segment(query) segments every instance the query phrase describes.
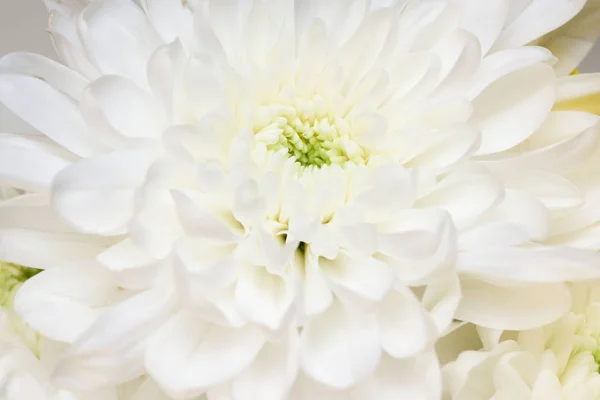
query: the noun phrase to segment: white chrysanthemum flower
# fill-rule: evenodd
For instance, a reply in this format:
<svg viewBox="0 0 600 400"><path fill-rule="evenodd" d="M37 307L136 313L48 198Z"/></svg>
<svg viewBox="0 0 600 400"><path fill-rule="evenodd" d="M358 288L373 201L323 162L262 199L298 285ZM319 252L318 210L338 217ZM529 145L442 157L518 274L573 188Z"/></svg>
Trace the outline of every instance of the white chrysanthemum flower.
<svg viewBox="0 0 600 400"><path fill-rule="evenodd" d="M39 355L35 355L28 347L11 337L0 337L0 397L4 400L170 400L151 379L139 378L116 387L112 387L90 392L75 392L59 388L52 384L51 372L64 349L64 345L47 341L41 342ZM194 400L206 400L198 398Z"/></svg>
<svg viewBox="0 0 600 400"><path fill-rule="evenodd" d="M571 310L557 321L541 328L508 334L515 340L504 340L495 345L492 338L489 351L468 351L461 354L456 361L450 363L444 367L447 396L453 400L494 398L544 400L548 399L581 400L594 400L600 398L600 286L579 284L572 287L573 305Z"/></svg>
<svg viewBox="0 0 600 400"><path fill-rule="evenodd" d="M556 80L555 59L546 48L526 45L562 26L581 11L586 1L529 2L498 0L389 1L376 7L366 0L280 0L142 1L142 8L126 0L46 1L53 11L50 28L56 48L69 68L32 54L12 54L0 59L0 101L44 135L1 135L0 140L0 182L27 192L0 205L0 259L46 270L27 282L16 297L16 308L29 324L48 338L71 344L54 373L55 382L80 391L127 381L147 371L172 397L185 398L207 393L210 399L411 398L438 399L441 393L439 367L431 344L449 328L454 318L511 329L533 328L556 319L571 303L564 281L599 277L597 249L562 236L593 226L599 219L587 213L595 186L584 174L593 168L592 153L598 146L597 117L590 114L552 112L563 83Z"/></svg>

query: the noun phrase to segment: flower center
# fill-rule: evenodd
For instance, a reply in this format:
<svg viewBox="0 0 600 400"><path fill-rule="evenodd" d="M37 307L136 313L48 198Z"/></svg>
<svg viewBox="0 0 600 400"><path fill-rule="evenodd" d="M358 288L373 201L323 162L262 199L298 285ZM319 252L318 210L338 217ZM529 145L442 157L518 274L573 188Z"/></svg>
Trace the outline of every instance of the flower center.
<svg viewBox="0 0 600 400"><path fill-rule="evenodd" d="M268 151L277 152L284 150L300 164L305 167L313 166L319 168L325 165L336 164L343 164L349 161L360 165L365 164L365 154L361 146L352 139L351 127L346 119L332 115L329 111L326 101L320 96L315 96L310 100L298 99L291 105L276 103L260 107L257 114L258 118L254 131L256 141L265 145Z"/></svg>
<svg viewBox="0 0 600 400"><path fill-rule="evenodd" d="M41 271L36 269L21 266L9 263L0 262L0 306L5 307L9 306L12 300L15 291L21 284Z"/></svg>

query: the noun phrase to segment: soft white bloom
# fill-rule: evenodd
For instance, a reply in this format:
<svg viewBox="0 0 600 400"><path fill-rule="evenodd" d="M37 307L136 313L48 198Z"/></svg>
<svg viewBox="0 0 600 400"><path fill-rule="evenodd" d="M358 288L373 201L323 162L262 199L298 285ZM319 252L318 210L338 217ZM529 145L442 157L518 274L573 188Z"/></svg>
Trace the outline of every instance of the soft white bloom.
<svg viewBox="0 0 600 400"><path fill-rule="evenodd" d="M572 287L573 305L571 310L554 323L537 329L518 332L513 340L503 340L498 344L490 337L501 333L487 332L484 336L488 336L488 351L468 351L461 354L456 361L448 364L444 368L447 396L453 400L475 399L554 400L594 400L600 398L600 286L596 284L590 285L579 284Z"/></svg>
<svg viewBox="0 0 600 400"><path fill-rule="evenodd" d="M51 372L64 349L63 345L43 340L39 348L40 352L39 356L31 352L29 348L12 337L0 337L0 399L5 400L170 400L151 379L139 378L121 385L116 388L107 388L90 392L74 392L56 387L51 381Z"/></svg>
<svg viewBox="0 0 600 400"><path fill-rule="evenodd" d="M0 136L0 182L27 192L0 205L0 259L45 270L25 283L16 297L16 311L46 338L70 344L54 372L55 382L74 390L89 390L126 382L146 372L172 397L187 398L206 393L209 399L415 398L438 399L441 391L439 366L431 346L456 318L499 329L529 329L555 320L571 306L565 282L599 277L597 247L570 238L598 222L600 215L588 213L597 185L589 178L599 137L596 115L551 111L565 82L556 80L555 58L546 48L526 45L557 29L578 14L586 1L523 1L493 0L387 1L377 7L366 0L164 1L97 0L92 1L46 1L52 11L50 31L66 67L33 54L15 53L0 59L0 101L42 134Z"/></svg>

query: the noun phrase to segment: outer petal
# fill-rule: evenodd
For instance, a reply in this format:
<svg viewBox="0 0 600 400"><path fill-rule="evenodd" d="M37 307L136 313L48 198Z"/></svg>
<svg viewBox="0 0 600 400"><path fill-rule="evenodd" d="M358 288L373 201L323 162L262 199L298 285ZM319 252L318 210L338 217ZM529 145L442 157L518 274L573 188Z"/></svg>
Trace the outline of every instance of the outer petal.
<svg viewBox="0 0 600 400"><path fill-rule="evenodd" d="M303 329L302 336L301 364L303 371L318 381L333 387L341 389L348 388L367 376L377 367L381 354L381 349L379 343L379 330L374 316L360 314L347 310L339 303L334 303L328 311L315 318Z"/></svg>
<svg viewBox="0 0 600 400"><path fill-rule="evenodd" d="M150 0L142 0L141 3L145 11L164 43L170 43L177 39L181 39L189 50L193 43L193 15L189 6L186 2L178 1Z"/></svg>
<svg viewBox="0 0 600 400"><path fill-rule="evenodd" d="M425 353L414 358L404 359L394 359L388 356L384 356L379 366L364 384L359 385L356 390L358 399L396 400L400 399L423 400L437 400L441 398L442 388L440 367L435 353Z"/></svg>
<svg viewBox="0 0 600 400"><path fill-rule="evenodd" d="M79 100L85 87L89 82L88 80L72 70L59 63L36 54L26 53L13 53L5 56L0 59L0 73L11 73L41 78L45 82L68 97L75 100Z"/></svg>
<svg viewBox="0 0 600 400"><path fill-rule="evenodd" d="M277 400L287 398L287 392L295 380L298 370L299 347L300 343L299 335L296 329L292 328L286 336L277 342L267 343L259 353L255 361L233 381L233 400Z"/></svg>
<svg viewBox="0 0 600 400"><path fill-rule="evenodd" d="M460 253L457 262L459 271L465 273L485 279L506 279L517 282L554 283L569 281L579 281L596 279L600 277L600 255L594 251L555 247L537 249L511 248L500 249L496 248L480 249L473 249L467 252Z"/></svg>
<svg viewBox="0 0 600 400"><path fill-rule="evenodd" d="M558 82L557 103L554 109L561 110L576 110L588 112L600 115L600 73L590 73L571 76L560 78Z"/></svg>
<svg viewBox="0 0 600 400"><path fill-rule="evenodd" d="M175 302L170 293L157 289L142 292L122 302L99 318L75 343L70 346L56 367L53 376L57 385L75 390L88 391L124 382L139 376L143 370L143 357L147 347L148 338L160 327L171 313Z"/></svg>
<svg viewBox="0 0 600 400"><path fill-rule="evenodd" d="M457 0L456 2L459 6L461 10L461 24L462 28L476 35L481 45L482 54L487 53L500 34L504 26L509 9L510 0L496 0L488 1L484 3L477 0Z"/></svg>
<svg viewBox="0 0 600 400"><path fill-rule="evenodd" d="M96 321L117 291L116 285L108 272L99 266L58 267L41 273L25 282L18 292L15 301L15 309L29 325L50 339L65 342L72 342Z"/></svg>
<svg viewBox="0 0 600 400"><path fill-rule="evenodd" d="M93 82L87 89L87 101L95 105L105 118L112 128L127 138L159 138L165 126L165 115L159 104L151 95L129 80L119 76L106 75Z"/></svg>
<svg viewBox="0 0 600 400"><path fill-rule="evenodd" d="M41 79L31 76L12 74L0 73L0 102L22 119L57 143L76 154L83 156L89 156L101 152L104 148L98 139L90 135L74 103L68 98L53 88Z"/></svg>
<svg viewBox="0 0 600 400"><path fill-rule="evenodd" d="M153 159L153 155L145 150L124 150L88 159L77 163L64 170L55 178L53 186L53 203L63 217L77 227L86 232L100 234L108 234L121 231L133 214L135 188L142 183L149 166Z"/></svg>
<svg viewBox="0 0 600 400"><path fill-rule="evenodd" d="M474 111L471 121L479 126L482 131L482 141L478 154L483 155L500 152L513 147L525 140L543 123L554 104L555 96L555 74L551 67L543 64L538 64L509 74L498 80L484 90L473 102Z"/></svg>
<svg viewBox="0 0 600 400"><path fill-rule="evenodd" d="M462 299L454 318L477 324L487 328L506 330L524 330L538 327L553 322L570 309L571 301L568 289L563 284L539 284L510 287L502 287L476 280L465 278L461 279L462 287Z"/></svg>
<svg viewBox="0 0 600 400"><path fill-rule="evenodd" d="M142 87L147 87L146 73L146 63L155 49L162 43L147 18L133 1L108 0L107 1L94 1L83 12L79 27L81 36L85 47L99 69L105 74L115 74L124 76L132 80Z"/></svg>
<svg viewBox="0 0 600 400"><path fill-rule="evenodd" d="M533 0L523 9L516 16L513 9L512 21L502 32L494 46L495 50L524 45L561 26L580 12L587 0ZM513 1L518 5L523 1ZM536 24L531 22L536 20Z"/></svg>
<svg viewBox="0 0 600 400"><path fill-rule="evenodd" d="M45 269L93 260L110 243L108 239L70 233L59 233L20 229L0 229L0 260L39 269Z"/></svg>
<svg viewBox="0 0 600 400"><path fill-rule="evenodd" d="M404 288L401 290L396 290L391 292L380 306L378 313L378 319L381 331L381 343L384 350L390 355L395 358L402 358L414 356L427 348L437 336L436 328L420 301L415 296L409 289Z"/></svg>
<svg viewBox="0 0 600 400"><path fill-rule="evenodd" d="M157 332L149 346L146 358L146 367L150 375L159 383L166 393L174 397L192 396L204 392L207 388L224 382L237 375L253 361L263 346L265 341L261 333L252 328L228 328L209 324L197 318L193 315L185 311L181 311Z"/></svg>
<svg viewBox="0 0 600 400"><path fill-rule="evenodd" d="M286 320L295 299L295 290L291 282L277 275L271 274L265 269L261 267L248 266L239 278L235 289L236 307L247 320L265 326L269 329L274 330L278 330Z"/></svg>
<svg viewBox="0 0 600 400"><path fill-rule="evenodd" d="M55 175L70 164L69 158L62 154L61 148L43 138L32 136L0 135L0 183L14 187L34 191L44 191L49 189L51 182Z"/></svg>
<svg viewBox="0 0 600 400"><path fill-rule="evenodd" d="M381 301L391 288L394 282L394 272L390 266L383 262L371 257L357 256L350 254L340 253L336 259L332 261L322 258L319 260L319 265L324 277L329 280L331 287L343 301L356 301L369 303Z"/></svg>

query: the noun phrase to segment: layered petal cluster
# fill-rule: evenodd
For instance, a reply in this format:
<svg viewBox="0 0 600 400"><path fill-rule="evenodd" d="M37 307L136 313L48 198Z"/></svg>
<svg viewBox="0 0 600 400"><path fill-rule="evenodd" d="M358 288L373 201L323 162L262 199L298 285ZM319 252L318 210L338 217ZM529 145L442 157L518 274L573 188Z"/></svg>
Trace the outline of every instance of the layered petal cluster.
<svg viewBox="0 0 600 400"><path fill-rule="evenodd" d="M18 53L0 58L0 101L39 132L31 135L0 134L0 184L18 188L17 195L0 204L0 260L45 270L23 284L15 300L16 311L44 337L68 345L53 369L53 383L77 392L99 390L149 374L170 397L187 398L204 395L211 399L413 398L438 399L441 395L441 373L432 345L459 320L495 329L531 329L554 321L570 308L571 296L565 282L600 278L595 201L598 191L598 117L585 111L570 111L570 94L581 95L580 77L563 77L560 61L545 47L563 37L578 37L568 24L594 8L584 1L557 1L547 10L545 1L473 0L399 1L337 0L216 0L204 1L125 0L49 1L51 37L66 66L32 54Z"/></svg>
<svg viewBox="0 0 600 400"><path fill-rule="evenodd" d="M448 398L459 400L464 399L494 398L544 400L546 399L589 400L597 399L600 395L600 374L599 370L600 354L600 292L597 284L587 285L578 284L570 288L574 300L572 309L558 320L543 327L507 335L499 343L492 340L487 342L488 349L480 351L468 351L461 353L457 360L448 364L444 368Z"/></svg>
<svg viewBox="0 0 600 400"><path fill-rule="evenodd" d="M35 354L26 346L13 338L2 336L0 342L0 395L3 400L153 400L170 400L152 380L142 377L118 386L94 391L82 392L75 392L57 387L52 383L51 372L65 346L49 341L43 341L39 349L41 354Z"/></svg>

